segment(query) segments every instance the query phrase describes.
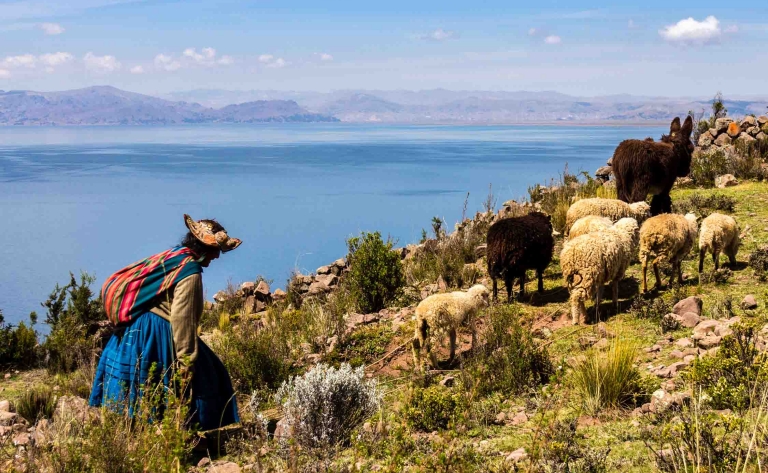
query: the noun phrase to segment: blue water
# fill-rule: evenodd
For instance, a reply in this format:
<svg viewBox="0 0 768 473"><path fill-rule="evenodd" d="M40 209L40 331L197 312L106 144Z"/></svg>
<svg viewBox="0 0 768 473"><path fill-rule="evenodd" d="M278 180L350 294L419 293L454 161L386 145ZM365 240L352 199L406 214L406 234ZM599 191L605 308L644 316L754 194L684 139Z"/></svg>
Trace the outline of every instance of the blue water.
<svg viewBox="0 0 768 473"><path fill-rule="evenodd" d="M30 311L44 312L40 306L56 283L66 283L69 272L87 271L97 276L96 290L110 273L134 261L176 244L185 233L182 216L185 212L197 219L214 217L224 224L230 234L245 241L240 248L216 261L205 272L204 281L208 299L228 281L253 280L258 274L274 280L273 288L283 286L292 268L307 273L347 253L345 239L364 230L378 230L393 237L401 245L417 241L433 216L442 216L451 227L460 217L467 191L469 195L468 214L480 209L491 184L499 202L525 196L529 185L557 176L567 162L571 171L585 170L591 173L608 159L621 139L661 135L663 127L471 126L384 126L337 124L284 124L276 125L140 127L60 127L40 128L0 127L0 308L9 322L24 321Z"/></svg>

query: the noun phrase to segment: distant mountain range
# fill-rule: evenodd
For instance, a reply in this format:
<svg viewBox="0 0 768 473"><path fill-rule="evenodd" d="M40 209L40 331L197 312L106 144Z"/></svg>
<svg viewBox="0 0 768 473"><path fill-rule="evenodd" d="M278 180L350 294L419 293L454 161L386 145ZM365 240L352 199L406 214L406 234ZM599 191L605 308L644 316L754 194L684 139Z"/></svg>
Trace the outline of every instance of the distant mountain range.
<svg viewBox="0 0 768 473"><path fill-rule="evenodd" d="M110 86L99 86L62 92L0 91L0 125L120 125L208 123L301 122L334 122L424 124L457 124L466 123L489 124L538 123L661 122L694 111L698 113L709 110L711 99L650 97L619 95L592 97L577 97L554 92L451 91L442 89L415 91L345 90L329 92L193 90L168 94L162 98L124 91ZM746 97L724 102L731 116L768 113L768 97Z"/></svg>
<svg viewBox="0 0 768 473"><path fill-rule="evenodd" d="M576 122L585 123L608 122L650 122L667 121L675 116L686 115L690 109L698 113L710 110L711 98L678 98L635 96L626 94L591 97L577 97L555 92L453 91L442 89L415 91L345 90L326 93L264 90L234 91L208 89L168 94L167 98L194 102L216 107L247 100L293 100L315 113L332 115L345 122L422 123L486 123L491 124L545 122ZM765 114L768 110L768 97L741 97L734 100L725 100L730 115Z"/></svg>
<svg viewBox="0 0 768 473"><path fill-rule="evenodd" d="M145 95L123 91L108 85L61 92L0 91L0 125L131 125L154 124L207 123L295 122L339 121L331 116L310 112L290 100L263 100L229 105L222 108L213 108L194 103L167 100Z"/></svg>

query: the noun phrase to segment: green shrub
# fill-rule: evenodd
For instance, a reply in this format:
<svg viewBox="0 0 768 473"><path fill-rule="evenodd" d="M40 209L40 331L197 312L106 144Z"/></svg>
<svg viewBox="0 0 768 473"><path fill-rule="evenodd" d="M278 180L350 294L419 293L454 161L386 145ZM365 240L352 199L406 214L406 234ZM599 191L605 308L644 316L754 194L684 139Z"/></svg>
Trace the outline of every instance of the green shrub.
<svg viewBox="0 0 768 473"><path fill-rule="evenodd" d="M725 174L732 173L731 164L725 152L720 149L713 148L706 151L698 151L694 152L691 163L690 176L696 185L706 187L713 187L716 177Z"/></svg>
<svg viewBox="0 0 768 473"><path fill-rule="evenodd" d="M586 172L580 172L582 180L575 174L570 174L567 165L558 180L552 180L549 186L536 185L528 188L529 200L532 204L538 205L543 212L551 216L552 226L555 231L564 232L567 210L575 199L589 198L596 197L598 193L606 193L610 191L604 189L601 183L593 178Z"/></svg>
<svg viewBox="0 0 768 473"><path fill-rule="evenodd" d="M616 338L605 353L589 353L586 358L574 364L572 375L573 385L587 413L594 414L605 408L616 408L627 407L633 404L641 390L641 378L640 373L634 364L637 353L637 347L632 343Z"/></svg>
<svg viewBox="0 0 768 473"><path fill-rule="evenodd" d="M731 325L734 334L723 337L719 349L715 355L696 359L690 370L683 375L694 384L694 389L702 389L711 397L711 404L714 409L723 409L727 408L742 412L752 405L751 395L754 386L765 382L768 371L768 359L764 353L759 352L756 345L758 332L762 325L754 321Z"/></svg>
<svg viewBox="0 0 768 473"><path fill-rule="evenodd" d="M476 352L462 367L463 384L474 388L482 395L498 391L507 395L521 394L532 388L546 383L554 370L546 348L538 347L529 330L521 325L519 321L521 314L517 306L503 305L495 305L487 310L488 318L488 328L484 333Z"/></svg>
<svg viewBox="0 0 768 473"><path fill-rule="evenodd" d="M346 277L350 291L360 310L366 313L375 312L380 310L397 297L404 283L404 278L399 254L393 251L393 244L391 240L384 242L379 232L364 232L358 237L353 237L347 240L349 253L348 258L350 270Z"/></svg>
<svg viewBox="0 0 768 473"><path fill-rule="evenodd" d="M699 193L694 193L684 199L675 200L673 203L673 212L683 214L690 212L695 213L703 218L715 212L733 213L735 209L736 199L721 193L715 193L705 196Z"/></svg>
<svg viewBox="0 0 768 473"><path fill-rule="evenodd" d="M37 343L38 345L37 333L33 328L36 317L34 313L30 315L31 322L29 327L22 321L17 327L4 323L4 318L0 309L0 367L9 366L24 368L35 366L38 360Z"/></svg>
<svg viewBox="0 0 768 473"><path fill-rule="evenodd" d="M657 297L650 299L646 299L643 295L639 294L634 298L629 310L630 315L631 314L636 318L649 320L660 323L664 316L672 312L673 305L668 303L661 297Z"/></svg>
<svg viewBox="0 0 768 473"><path fill-rule="evenodd" d="M51 388L38 386L24 391L15 403L17 413L33 425L40 419L48 419L52 418L55 407L55 396Z"/></svg>
<svg viewBox="0 0 768 473"><path fill-rule="evenodd" d="M755 274L760 281L765 281L768 277L768 245L762 245L751 253L749 259L749 265L753 270Z"/></svg>
<svg viewBox="0 0 768 473"><path fill-rule="evenodd" d="M463 392L439 385L433 385L426 388L414 387L411 393L404 411L405 418L410 427L417 430L428 432L448 428L463 418L469 406L468 398Z"/></svg>
<svg viewBox="0 0 768 473"><path fill-rule="evenodd" d="M335 359L339 362L343 361L348 363L353 367L358 367L362 365L369 364L377 360L386 353L387 346L393 338L394 334L390 328L382 324L375 324L355 330L347 337L344 338L342 343L338 346L335 354L331 354L331 359Z"/></svg>
<svg viewBox="0 0 768 473"><path fill-rule="evenodd" d="M531 450L531 463L536 467L531 471L558 472L600 473L608 471L606 460L611 448L598 449L587 446L584 435L577 432L577 419L573 418L566 420L559 420L549 423L535 438Z"/></svg>

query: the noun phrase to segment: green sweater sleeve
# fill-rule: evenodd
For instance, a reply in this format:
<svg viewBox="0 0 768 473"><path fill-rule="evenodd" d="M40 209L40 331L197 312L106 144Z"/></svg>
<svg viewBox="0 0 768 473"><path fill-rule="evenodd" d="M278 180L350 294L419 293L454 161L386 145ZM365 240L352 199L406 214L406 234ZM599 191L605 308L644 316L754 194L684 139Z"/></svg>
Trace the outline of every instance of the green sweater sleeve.
<svg viewBox="0 0 768 473"><path fill-rule="evenodd" d="M183 365L189 366L195 363L197 356L197 326L203 310L204 298L203 294L202 275L198 273L187 277L180 281L176 285L171 303L170 318L171 327L173 334L175 351L177 357Z"/></svg>

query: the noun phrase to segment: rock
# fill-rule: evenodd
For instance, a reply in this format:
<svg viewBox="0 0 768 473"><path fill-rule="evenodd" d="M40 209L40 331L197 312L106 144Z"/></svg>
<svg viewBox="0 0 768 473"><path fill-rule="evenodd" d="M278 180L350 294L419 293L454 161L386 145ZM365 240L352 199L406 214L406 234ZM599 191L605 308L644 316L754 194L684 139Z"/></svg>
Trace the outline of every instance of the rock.
<svg viewBox="0 0 768 473"><path fill-rule="evenodd" d="M711 146L714 140L714 139L710 133L702 133L698 141L698 146L706 148L707 147Z"/></svg>
<svg viewBox="0 0 768 473"><path fill-rule="evenodd" d="M715 138L718 136L718 132L716 128L709 128L708 133L713 137L711 138Z"/></svg>
<svg viewBox="0 0 768 473"><path fill-rule="evenodd" d="M452 387L455 383L455 377L450 375L447 375L441 380L439 384L442 386L447 387Z"/></svg>
<svg viewBox="0 0 768 473"><path fill-rule="evenodd" d="M609 347L610 343L607 338L603 338L593 345L593 348L600 350L603 350Z"/></svg>
<svg viewBox="0 0 768 473"><path fill-rule="evenodd" d="M497 414L494 422L498 425L503 425L506 419L506 413L502 411Z"/></svg>
<svg viewBox="0 0 768 473"><path fill-rule="evenodd" d="M326 293L330 291L330 289L327 285L320 281L315 281L309 286L308 293L310 295L318 295Z"/></svg>
<svg viewBox="0 0 768 473"><path fill-rule="evenodd" d="M700 316L701 314L703 303L702 299L696 296L692 296L681 300L675 304L672 310L673 314L682 315L686 313L693 313Z"/></svg>
<svg viewBox="0 0 768 473"><path fill-rule="evenodd" d="M715 183L716 187L720 188L724 188L734 186L739 184L738 180L736 179L734 175L730 174L724 174L726 175L719 176L715 179Z"/></svg>
<svg viewBox="0 0 768 473"><path fill-rule="evenodd" d="M610 166L602 166L595 171L595 176L598 177L602 177L606 179L609 179L612 174L613 174L612 167Z"/></svg>
<svg viewBox="0 0 768 473"><path fill-rule="evenodd" d="M279 301L284 299L287 297L287 293L281 289L277 288L272 295L273 299L277 300Z"/></svg>
<svg viewBox="0 0 768 473"><path fill-rule="evenodd" d="M337 335L333 335L335 336L329 337L326 341L326 352L329 353L333 352L338 346L339 338Z"/></svg>
<svg viewBox="0 0 768 473"><path fill-rule="evenodd" d="M757 121L755 117L751 116L747 115L749 116L745 116L741 123L741 128L744 129L757 125Z"/></svg>
<svg viewBox="0 0 768 473"><path fill-rule="evenodd" d="M227 462L225 463L221 463L213 465L208 471L210 473L241 473L241 469L237 463L231 462Z"/></svg>
<svg viewBox="0 0 768 473"><path fill-rule="evenodd" d="M254 314L262 311L266 309L266 304L262 301L257 299L255 296L251 295L246 298L244 305L244 309L247 314Z"/></svg>
<svg viewBox="0 0 768 473"><path fill-rule="evenodd" d="M270 295L270 286L265 280L259 281L254 290L254 295L261 300L265 301L269 299Z"/></svg>
<svg viewBox="0 0 768 473"><path fill-rule="evenodd" d="M350 332L359 326L373 323L378 322L380 318L379 314L375 313L369 314L364 314L352 313L348 315L346 320L347 332Z"/></svg>
<svg viewBox="0 0 768 473"><path fill-rule="evenodd" d="M522 447L512 452L506 457L505 461L509 463L517 463L526 460L528 456L523 447Z"/></svg>
<svg viewBox="0 0 768 473"><path fill-rule="evenodd" d="M719 322L715 320L704 320L694 328L693 335L693 339L700 339L709 334L713 334L716 328L719 324Z"/></svg>
<svg viewBox="0 0 768 473"><path fill-rule="evenodd" d="M733 123L733 119L729 117L722 117L715 120L715 129L717 130L718 134L723 132L727 130L728 126L732 123Z"/></svg>
<svg viewBox="0 0 768 473"><path fill-rule="evenodd" d="M657 370L655 374L662 378L671 378L677 375L679 371L688 366L688 363L683 361L673 363L667 367Z"/></svg>
<svg viewBox="0 0 768 473"><path fill-rule="evenodd" d="M2 400L1 402L0 400L0 412L11 412L11 410L10 401L6 400Z"/></svg>
<svg viewBox="0 0 768 473"><path fill-rule="evenodd" d="M693 328L697 326L700 322L700 316L693 312L687 312L678 317L677 315L677 319L681 326L688 328Z"/></svg>
<svg viewBox="0 0 768 473"><path fill-rule="evenodd" d="M330 265L333 267L343 268L347 267L347 260L344 258L340 258L336 260Z"/></svg>
<svg viewBox="0 0 768 473"><path fill-rule="evenodd" d="M759 127L755 126L751 127L749 127L745 132L751 136L755 138L757 134L761 132Z"/></svg>
<svg viewBox="0 0 768 473"><path fill-rule="evenodd" d="M209 457L203 457L197 464L197 468L203 468L207 466L211 463L211 461Z"/></svg>
<svg viewBox="0 0 768 473"><path fill-rule="evenodd" d="M758 305L754 296L754 295L749 294L751 295L746 295L740 304L740 307L744 310L752 310L757 309ZM2 407L0 407L0 410L2 410Z"/></svg>
<svg viewBox="0 0 768 473"><path fill-rule="evenodd" d="M761 131L767 134L768 134L768 123L764 124L760 127Z"/></svg>
<svg viewBox="0 0 768 473"><path fill-rule="evenodd" d="M743 132L738 136L737 141L744 143L750 143L756 141L756 139L748 133L747 132Z"/></svg>
<svg viewBox="0 0 768 473"><path fill-rule="evenodd" d="M761 141L768 140L768 134L762 131L760 131L755 135L755 139L759 141Z"/></svg>
<svg viewBox="0 0 768 473"><path fill-rule="evenodd" d="M712 334L714 335L708 335L698 341L698 346L703 349L708 350L715 347L719 345L722 337Z"/></svg>
<svg viewBox="0 0 768 473"><path fill-rule="evenodd" d="M733 122L728 125L726 132L733 140L741 134L741 128L737 123Z"/></svg>
<svg viewBox="0 0 768 473"><path fill-rule="evenodd" d="M533 329L532 335L537 338L543 339L547 339L551 338L553 334L551 329L547 327L541 327L534 330Z"/></svg>
<svg viewBox="0 0 768 473"><path fill-rule="evenodd" d="M688 338L683 338L674 343L676 344L675 345L682 348L691 347L693 347L693 342Z"/></svg>
<svg viewBox="0 0 768 473"><path fill-rule="evenodd" d="M606 165L608 166L612 166L613 156L612 156L607 160Z"/></svg>
<svg viewBox="0 0 768 473"><path fill-rule="evenodd" d="M10 426L14 424L18 419L18 415L15 413L4 411L0 411L0 426Z"/></svg>
<svg viewBox="0 0 768 473"><path fill-rule="evenodd" d="M442 275L440 275L437 280L436 284L437 284L438 291L442 292L447 291L448 287L448 286Z"/></svg>
<svg viewBox="0 0 768 473"><path fill-rule="evenodd" d="M606 325L606 324L601 322L597 325L596 330L597 335L601 337L602 338L614 338L615 334L608 329Z"/></svg>
<svg viewBox="0 0 768 473"><path fill-rule="evenodd" d="M323 355L319 354L314 353L316 354L309 354L304 357L305 361L309 364L314 365L318 364L321 360Z"/></svg>
<svg viewBox="0 0 768 473"><path fill-rule="evenodd" d="M757 124L761 126L767 124L768 122L768 116L763 115L757 117Z"/></svg>
<svg viewBox="0 0 768 473"><path fill-rule="evenodd" d="M284 440L290 438L292 435L292 430L287 421L284 417L277 422L274 433L273 435L275 439L280 440Z"/></svg>
<svg viewBox="0 0 768 473"><path fill-rule="evenodd" d="M525 423L529 420L527 415L525 412L521 411L514 415L511 420L511 424L514 425L520 425Z"/></svg>
<svg viewBox="0 0 768 473"><path fill-rule="evenodd" d="M57 400L53 416L53 423L57 426L57 431L66 434L71 431L79 430L86 423L92 423L100 419L100 413L98 408L89 407L87 400L76 396L64 395ZM58 430L64 426L64 432Z"/></svg>
<svg viewBox="0 0 768 473"><path fill-rule="evenodd" d="M318 268L317 267L316 274L320 275L323 275L330 274L331 271L330 266L326 265Z"/></svg>
<svg viewBox="0 0 768 473"><path fill-rule="evenodd" d="M730 136L724 133L722 134L721 134L715 139L714 144L721 147L730 145L732 142L732 140Z"/></svg>
<svg viewBox="0 0 768 473"><path fill-rule="evenodd" d="M674 358L683 359L685 355L684 354L684 353L679 350L676 349L671 352L670 353L669 355Z"/></svg>
<svg viewBox="0 0 768 473"><path fill-rule="evenodd" d="M31 437L29 433L23 432L19 433L14 436L12 442L14 446L25 446L29 444L31 440Z"/></svg>
<svg viewBox="0 0 768 473"><path fill-rule="evenodd" d="M331 274L324 275L320 275L316 277L315 281L323 284L329 288L337 284L339 279L337 275Z"/></svg>
<svg viewBox="0 0 768 473"><path fill-rule="evenodd" d="M225 302L228 298L228 297L225 291L219 291L213 295L213 300L218 303Z"/></svg>
<svg viewBox="0 0 768 473"><path fill-rule="evenodd" d="M487 244L481 244L476 247L474 251L476 261L486 256L487 250Z"/></svg>
<svg viewBox="0 0 768 473"><path fill-rule="evenodd" d="M248 281L241 284L240 288L240 292L244 295L249 295L253 294L253 292L256 286L257 285L253 282Z"/></svg>
<svg viewBox="0 0 768 473"><path fill-rule="evenodd" d="M683 177L680 177L676 178L675 183L676 186L682 188L694 187L694 182L692 178L687 176Z"/></svg>

